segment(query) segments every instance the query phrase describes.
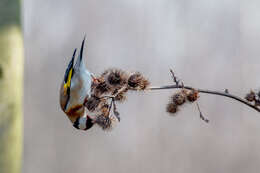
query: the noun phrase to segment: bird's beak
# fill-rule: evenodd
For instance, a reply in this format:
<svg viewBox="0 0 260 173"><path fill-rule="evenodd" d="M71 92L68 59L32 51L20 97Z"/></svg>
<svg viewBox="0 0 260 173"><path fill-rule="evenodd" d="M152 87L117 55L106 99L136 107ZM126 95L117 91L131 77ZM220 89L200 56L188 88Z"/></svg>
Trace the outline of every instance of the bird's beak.
<svg viewBox="0 0 260 173"><path fill-rule="evenodd" d="M83 39L81 47L79 56L78 56L74 69L75 67L75 70L80 68L81 65L83 61L82 62L83 57L83 53L85 41L85 36L84 39Z"/></svg>
<svg viewBox="0 0 260 173"><path fill-rule="evenodd" d="M69 92L70 84L71 84L71 80L73 73L73 69L74 71L73 67L75 56L77 49L75 49L73 55L69 64L66 70L64 78L64 95Z"/></svg>

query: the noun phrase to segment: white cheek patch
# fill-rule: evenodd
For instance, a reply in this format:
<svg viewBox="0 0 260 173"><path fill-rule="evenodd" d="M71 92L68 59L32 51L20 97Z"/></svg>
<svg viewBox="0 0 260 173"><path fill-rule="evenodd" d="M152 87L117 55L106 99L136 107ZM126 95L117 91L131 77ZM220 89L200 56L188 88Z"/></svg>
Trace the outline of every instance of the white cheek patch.
<svg viewBox="0 0 260 173"><path fill-rule="evenodd" d="M79 119L79 123L78 128L82 130L86 129L86 124L87 118L86 117L82 117Z"/></svg>

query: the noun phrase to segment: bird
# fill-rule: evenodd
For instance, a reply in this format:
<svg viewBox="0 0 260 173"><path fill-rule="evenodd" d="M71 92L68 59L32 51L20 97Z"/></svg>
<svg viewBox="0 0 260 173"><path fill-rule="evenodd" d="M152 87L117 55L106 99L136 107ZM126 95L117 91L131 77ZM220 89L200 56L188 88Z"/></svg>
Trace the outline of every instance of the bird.
<svg viewBox="0 0 260 173"><path fill-rule="evenodd" d="M85 36L81 45L80 52L74 66L74 60L76 55L77 49L74 49L74 52L65 72L64 78L61 85L60 92L60 106L63 111L67 116L75 128L79 130L88 130L94 125L93 120L88 114L87 116L87 111L85 107L84 108L84 103L87 99L91 97L91 88L92 84L96 81L94 74L89 71L86 67L85 63L85 59L83 57L83 53L85 41Z"/></svg>

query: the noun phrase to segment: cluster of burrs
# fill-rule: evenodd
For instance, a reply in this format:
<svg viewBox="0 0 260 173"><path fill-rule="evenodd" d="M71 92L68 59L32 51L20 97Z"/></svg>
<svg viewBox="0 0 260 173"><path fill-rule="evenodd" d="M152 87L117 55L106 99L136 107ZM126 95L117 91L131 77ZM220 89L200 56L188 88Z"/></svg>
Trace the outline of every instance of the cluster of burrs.
<svg viewBox="0 0 260 173"><path fill-rule="evenodd" d="M176 115L176 112L178 112L180 106L187 102L192 103L196 101L199 97L199 93L201 93L212 94L226 97L231 98L240 102L254 109L259 112L260 112L260 90L256 91L251 90L245 97L245 101L244 99L234 95L230 94L228 89L225 89L225 91L216 91L199 89L195 89L191 87L187 86L184 86L183 82L180 82L177 78L172 70L170 70L172 77L173 80L176 85L163 87L154 89L161 89L163 88L166 89L175 88L179 88L179 91L174 93L170 99L170 101L167 106L166 109L168 113ZM198 102L196 102L197 107L200 114L200 118L205 122L209 122L209 120L203 116L199 106Z"/></svg>
<svg viewBox="0 0 260 173"><path fill-rule="evenodd" d="M99 77L96 77L96 81L92 84L91 90L92 96L84 102L84 106L89 110L87 111L94 113L95 115L94 123L100 126L104 130L108 130L113 128L116 123L120 121L120 116L116 106L116 102L122 102L126 100L127 96L126 95L129 90L136 91L142 91L148 88L149 82L141 73L137 72L130 73L119 69L108 69L102 73Z"/></svg>
<svg viewBox="0 0 260 173"><path fill-rule="evenodd" d="M184 89L180 89L179 91L174 93L171 97L169 102L167 106L167 112L174 114L178 111L180 106L181 106L185 103L190 102L188 103L193 103L195 101L199 98L199 92L196 90L195 89L191 90Z"/></svg>
<svg viewBox="0 0 260 173"><path fill-rule="evenodd" d="M199 97L199 93L204 93L218 95L227 97L232 98L249 106L259 111L260 109L260 92L251 91L247 94L245 98L248 101L243 101L243 99L233 95L229 93L227 89L223 92L214 91L198 89L193 88L185 85L177 78L172 70L170 70L173 81L176 85L172 85L157 87L148 87L150 83L141 73L137 72L130 73L119 69L109 69L102 73L96 80L92 85L91 97L84 102L84 106L88 109L88 111L96 114L95 118L93 119L94 123L100 126L104 130L108 130L113 128L116 123L120 121L120 116L116 106L116 102L122 102L126 100L127 96L126 95L129 90L136 91L153 90L168 89L178 89L178 91L174 92L171 96L169 101L166 107L166 111L172 115L176 115L180 108L187 103L196 103L197 108L199 112L200 119L207 123L210 121L207 118L203 116L197 101Z"/></svg>
<svg viewBox="0 0 260 173"><path fill-rule="evenodd" d="M199 91L193 88L189 87L188 88L184 86L184 84L181 80L177 78L174 72L170 69L171 76L173 80L173 81L176 85L175 84L174 88L178 88L180 89L176 92L174 92L169 101L166 107L166 111L172 115L178 115L176 114L180 109L180 107L186 103L193 103L198 100L199 96ZM198 102L196 102L197 107L200 114L200 118L207 123L209 122L209 120L203 116L203 115L200 109Z"/></svg>

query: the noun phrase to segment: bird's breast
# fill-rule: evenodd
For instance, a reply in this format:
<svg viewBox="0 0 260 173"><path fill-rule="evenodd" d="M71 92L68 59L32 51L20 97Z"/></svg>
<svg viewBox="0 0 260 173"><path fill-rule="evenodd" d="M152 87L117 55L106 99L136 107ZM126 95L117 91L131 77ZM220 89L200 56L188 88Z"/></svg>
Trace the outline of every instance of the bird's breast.
<svg viewBox="0 0 260 173"><path fill-rule="evenodd" d="M85 110L84 106L82 105L77 105L73 107L70 107L66 112L66 114L73 124L75 122L78 117L80 117L84 116Z"/></svg>

